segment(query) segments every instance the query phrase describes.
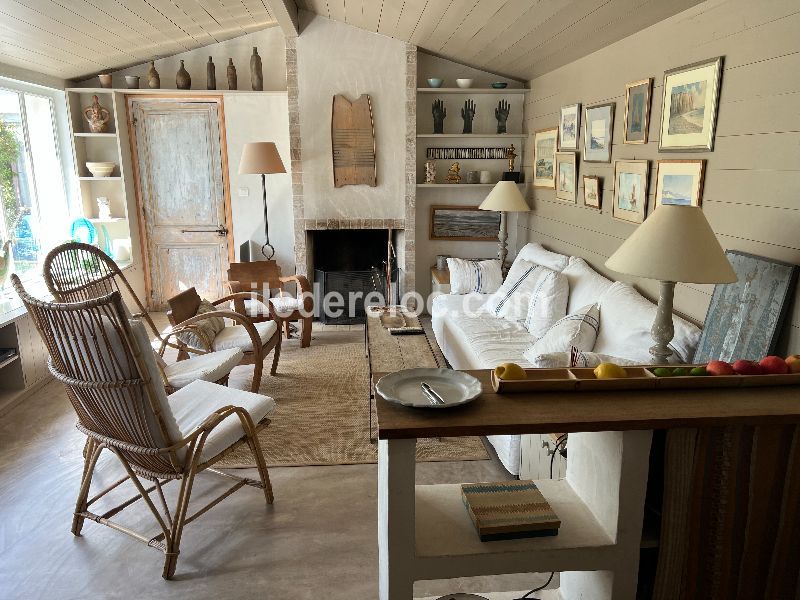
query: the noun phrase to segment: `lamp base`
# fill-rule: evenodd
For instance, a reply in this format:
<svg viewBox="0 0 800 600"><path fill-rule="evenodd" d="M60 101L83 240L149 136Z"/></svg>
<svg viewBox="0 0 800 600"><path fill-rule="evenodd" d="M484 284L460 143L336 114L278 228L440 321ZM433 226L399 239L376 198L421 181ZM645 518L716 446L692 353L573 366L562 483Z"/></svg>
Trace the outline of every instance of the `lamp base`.
<svg viewBox="0 0 800 600"><path fill-rule="evenodd" d="M675 282L660 281L660 293L656 317L651 330L651 334L655 343L649 350L652 357L652 364L667 364L670 357L675 353L668 346L674 336L673 314L673 303Z"/></svg>

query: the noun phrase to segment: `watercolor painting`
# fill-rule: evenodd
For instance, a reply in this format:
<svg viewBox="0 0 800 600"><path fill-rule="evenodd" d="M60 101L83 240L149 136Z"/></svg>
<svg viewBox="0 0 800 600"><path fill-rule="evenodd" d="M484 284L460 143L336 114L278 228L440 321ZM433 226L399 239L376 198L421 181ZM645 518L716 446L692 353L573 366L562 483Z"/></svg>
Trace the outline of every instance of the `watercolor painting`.
<svg viewBox="0 0 800 600"><path fill-rule="evenodd" d="M707 84L706 80L679 85L672 88L670 92L670 112L668 133L672 135L678 134L699 133L703 131Z"/></svg>
<svg viewBox="0 0 800 600"><path fill-rule="evenodd" d="M580 104L575 104L562 107L560 115L559 128L560 139L559 144L560 149L576 150L578 147L578 139L580 123Z"/></svg>
<svg viewBox="0 0 800 600"><path fill-rule="evenodd" d="M623 137L623 144L643 144L647 142L649 125L649 118L652 90L653 78L643 80L626 84L626 98Z"/></svg>
<svg viewBox="0 0 800 600"><path fill-rule="evenodd" d="M588 162L610 162L611 156L615 102L587 107L584 122L584 148L583 161Z"/></svg>
<svg viewBox="0 0 800 600"><path fill-rule="evenodd" d="M690 175L673 174L675 175L664 174L662 182L661 201L662 204L688 206L692 204L692 199L694 184L694 177Z"/></svg>
<svg viewBox="0 0 800 600"><path fill-rule="evenodd" d="M642 205L643 201L642 195L644 187L642 176L637 173L632 173L624 172L619 174L619 186L618 205L622 210L633 211L638 211Z"/></svg>

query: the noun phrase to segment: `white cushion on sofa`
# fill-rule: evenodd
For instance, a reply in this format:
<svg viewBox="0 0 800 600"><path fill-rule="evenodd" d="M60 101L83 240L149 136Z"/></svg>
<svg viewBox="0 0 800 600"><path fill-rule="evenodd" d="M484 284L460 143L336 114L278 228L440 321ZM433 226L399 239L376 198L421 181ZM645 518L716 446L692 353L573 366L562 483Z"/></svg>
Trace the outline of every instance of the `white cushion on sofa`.
<svg viewBox="0 0 800 600"><path fill-rule="evenodd" d="M654 344L651 334L651 329L655 318L657 307L633 289L630 285L617 281L600 297L600 328L593 352L626 358L648 364L652 359L648 349ZM675 335L670 346L677 354L673 359L679 362L690 362L694 354L701 334L700 328L677 316L673 316Z"/></svg>
<svg viewBox="0 0 800 600"><path fill-rule="evenodd" d="M534 242L530 242L521 248L516 257L514 262L521 260L525 260L539 264L556 272L560 272L568 265L569 257L565 255L560 254L547 250L538 243Z"/></svg>
<svg viewBox="0 0 800 600"><path fill-rule="evenodd" d="M450 294L459 294L478 293L482 294L493 293L501 286L503 278L499 260L495 259L485 260L475 260L455 258L448 258L447 263L450 276Z"/></svg>
<svg viewBox="0 0 800 600"><path fill-rule="evenodd" d="M556 352L568 352L573 346L581 351L589 351L594 347L599 325L599 307L595 304L585 306L579 310L558 320L546 333L543 337L532 344L524 353L525 359L533 363L536 356Z"/></svg>
<svg viewBox="0 0 800 600"><path fill-rule="evenodd" d="M595 271L588 265L584 259L577 257L570 257L569 264L561 273L568 279L569 291L569 298L567 312L572 313L587 305L598 302L602 294L610 288L613 282Z"/></svg>
<svg viewBox="0 0 800 600"><path fill-rule="evenodd" d="M604 362L611 362L623 366L638 364L637 362L622 358L608 355L591 352L577 352L575 366L593 368ZM565 352L557 352L538 355L530 357L530 362L534 368L563 368L570 367L571 355L571 351Z"/></svg>

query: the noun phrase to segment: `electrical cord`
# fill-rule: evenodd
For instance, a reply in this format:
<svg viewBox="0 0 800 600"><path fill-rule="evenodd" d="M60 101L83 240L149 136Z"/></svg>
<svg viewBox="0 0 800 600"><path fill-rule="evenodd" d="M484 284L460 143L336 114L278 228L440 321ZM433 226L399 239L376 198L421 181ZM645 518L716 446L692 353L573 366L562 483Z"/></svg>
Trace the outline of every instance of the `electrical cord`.
<svg viewBox="0 0 800 600"><path fill-rule="evenodd" d="M551 456L549 474L551 479L553 479L554 469L554 462L557 455L561 454L566 457L566 448L559 450L560 447L566 445L568 434L563 434L557 438L553 452ZM546 588L550 584L554 577L555 572L550 572L548 580L542 585L531 590L522 596L513 600L540 600L531 596L533 594Z"/></svg>

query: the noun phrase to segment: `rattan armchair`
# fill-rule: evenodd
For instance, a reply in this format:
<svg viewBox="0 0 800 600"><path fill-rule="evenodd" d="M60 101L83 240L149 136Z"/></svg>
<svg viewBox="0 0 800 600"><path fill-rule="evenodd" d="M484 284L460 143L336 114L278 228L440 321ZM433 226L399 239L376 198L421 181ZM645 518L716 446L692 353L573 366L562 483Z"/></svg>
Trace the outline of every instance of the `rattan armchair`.
<svg viewBox="0 0 800 600"><path fill-rule="evenodd" d="M13 285L23 301L50 353L49 368L54 377L64 384L78 419L77 427L89 438L82 479L74 513L72 533L79 536L86 519L108 526L165 553L162 577L171 578L175 571L184 527L219 502L246 484L262 489L268 504L273 503L273 494L257 433L269 424L268 416L275 402L268 397L198 380L168 396L159 380L159 375L146 331L140 320L129 320L118 291L76 303L51 303L38 300L27 294L18 278L12 275ZM209 503L192 514L188 511L194 480L201 471L236 480L235 484ZM215 463L242 443L247 443L252 451L259 475L259 480L237 477L211 468ZM153 515L160 531L154 535L137 532L112 520L115 515L141 499ZM90 497L90 488L99 456L105 448L117 457L127 475ZM130 480L138 493L120 505L101 512L90 510L105 494ZM162 487L173 481L181 483L174 511L170 511Z"/></svg>

